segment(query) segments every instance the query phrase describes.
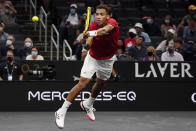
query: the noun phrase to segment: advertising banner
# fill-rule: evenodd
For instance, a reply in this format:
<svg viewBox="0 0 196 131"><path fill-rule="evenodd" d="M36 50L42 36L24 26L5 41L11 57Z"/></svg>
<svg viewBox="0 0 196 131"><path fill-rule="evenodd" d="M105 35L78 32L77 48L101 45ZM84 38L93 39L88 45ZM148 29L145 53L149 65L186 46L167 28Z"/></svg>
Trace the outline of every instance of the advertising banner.
<svg viewBox="0 0 196 131"><path fill-rule="evenodd" d="M99 111L168 111L175 110L179 111L186 110L191 110L196 111L196 92L195 88L196 86L196 82L181 82L183 81L175 82L160 82L156 81L152 82L146 81L141 81L139 82L136 81L132 82L107 82L102 92L98 96L95 103L94 107ZM14 82L4 82L0 82L0 111L54 111L60 107L64 101L71 88L76 84L76 82L54 81L38 81L30 82L32 81ZM79 102L88 98L90 93L91 88L94 83L92 82L79 94L73 103L70 109L72 111L80 111Z"/></svg>

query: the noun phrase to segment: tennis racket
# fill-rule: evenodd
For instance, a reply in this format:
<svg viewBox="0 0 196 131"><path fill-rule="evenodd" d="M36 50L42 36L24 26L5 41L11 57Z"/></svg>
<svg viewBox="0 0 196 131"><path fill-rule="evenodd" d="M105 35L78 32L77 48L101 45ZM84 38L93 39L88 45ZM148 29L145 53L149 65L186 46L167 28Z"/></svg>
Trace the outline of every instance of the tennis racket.
<svg viewBox="0 0 196 131"><path fill-rule="evenodd" d="M91 11L91 7L88 7L87 10L87 17L85 23L85 28L84 32L86 32L88 30L90 23Z"/></svg>
<svg viewBox="0 0 196 131"><path fill-rule="evenodd" d="M86 33L88 30L90 23L91 11L91 7L88 7L87 10L87 17L85 23L85 28L83 33ZM89 49L89 46L85 43L84 45L83 43L83 48L87 50ZM86 38L83 36L86 40L87 36Z"/></svg>

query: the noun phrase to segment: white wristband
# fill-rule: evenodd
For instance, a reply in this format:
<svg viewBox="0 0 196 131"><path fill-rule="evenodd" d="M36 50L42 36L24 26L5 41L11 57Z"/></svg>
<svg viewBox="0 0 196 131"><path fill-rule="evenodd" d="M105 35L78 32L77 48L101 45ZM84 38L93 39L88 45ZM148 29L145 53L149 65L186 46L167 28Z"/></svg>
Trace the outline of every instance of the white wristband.
<svg viewBox="0 0 196 131"><path fill-rule="evenodd" d="M89 31L89 35L90 37L94 37L97 36L97 31Z"/></svg>

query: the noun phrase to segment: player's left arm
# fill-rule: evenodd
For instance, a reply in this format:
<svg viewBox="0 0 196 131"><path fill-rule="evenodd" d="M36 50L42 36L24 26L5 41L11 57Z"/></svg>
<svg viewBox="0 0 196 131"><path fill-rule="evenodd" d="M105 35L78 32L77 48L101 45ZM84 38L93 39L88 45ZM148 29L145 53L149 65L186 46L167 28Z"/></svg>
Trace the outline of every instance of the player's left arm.
<svg viewBox="0 0 196 131"><path fill-rule="evenodd" d="M102 28L99 28L97 31L97 36L100 36L109 34L115 27L113 25L109 24L108 24Z"/></svg>
<svg viewBox="0 0 196 131"><path fill-rule="evenodd" d="M111 31L115 29L115 27L113 25L109 24L105 25L104 27L100 28L97 30L89 31L85 32L83 36L86 37L92 37L106 35L110 33Z"/></svg>

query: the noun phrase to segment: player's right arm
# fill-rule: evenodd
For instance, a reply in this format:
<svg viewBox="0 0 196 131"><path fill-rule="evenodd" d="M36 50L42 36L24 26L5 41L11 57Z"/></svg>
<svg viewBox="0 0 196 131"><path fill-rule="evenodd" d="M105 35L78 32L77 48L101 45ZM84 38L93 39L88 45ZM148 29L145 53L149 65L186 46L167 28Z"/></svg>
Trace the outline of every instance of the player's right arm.
<svg viewBox="0 0 196 131"><path fill-rule="evenodd" d="M87 48L90 48L92 44L93 40L93 37L88 37L86 40L86 44Z"/></svg>
<svg viewBox="0 0 196 131"><path fill-rule="evenodd" d="M84 46L84 48L89 49L91 46L93 41L93 37L84 37L80 40L80 44L81 42ZM86 32L82 33L84 34ZM84 36L85 35L83 35L83 36Z"/></svg>

